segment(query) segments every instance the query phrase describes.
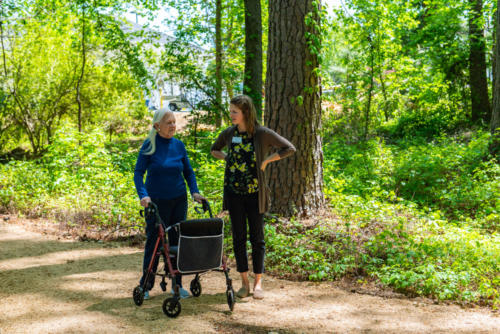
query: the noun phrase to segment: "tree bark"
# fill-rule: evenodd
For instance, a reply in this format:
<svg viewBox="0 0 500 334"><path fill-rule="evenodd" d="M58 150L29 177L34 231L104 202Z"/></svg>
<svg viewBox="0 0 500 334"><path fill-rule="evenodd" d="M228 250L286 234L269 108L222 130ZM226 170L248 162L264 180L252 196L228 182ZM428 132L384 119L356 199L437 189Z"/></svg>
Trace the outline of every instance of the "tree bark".
<svg viewBox="0 0 500 334"><path fill-rule="evenodd" d="M492 136L492 142L490 146L490 152L499 159L500 153L500 63L499 59L500 53L500 29L498 29L500 22L500 11L496 11L495 19L497 28L496 31L496 39L494 56L497 61L495 63L495 81L494 79L495 84L493 92L493 102L492 115L490 124L490 128ZM500 0L497 0L497 5L500 6Z"/></svg>
<svg viewBox="0 0 500 334"><path fill-rule="evenodd" d="M84 77L86 60L85 34L85 1L82 5L82 29L81 33L82 63L81 72L77 81L76 88L76 101L78 105L78 128L79 132L82 132L82 105L80 95L80 87Z"/></svg>
<svg viewBox="0 0 500 334"><path fill-rule="evenodd" d="M498 14L497 13L497 9L493 14L493 18L492 22L493 26L492 37L492 77L491 83L492 99L492 104L493 102L493 97L494 99L493 93L495 88L496 76L496 63L497 59L496 50L496 44L497 24L498 24L496 18Z"/></svg>
<svg viewBox="0 0 500 334"><path fill-rule="evenodd" d="M486 63L485 54L486 50L484 38L484 33L482 21L482 0L469 0L470 5L469 24L469 41L470 45L469 62L469 82L471 93L471 121L476 123L483 119L487 123L491 117L491 113L488 92L486 69Z"/></svg>
<svg viewBox="0 0 500 334"><path fill-rule="evenodd" d="M252 98L256 108L259 121L262 119L262 33L261 10L261 5L260 0L244 0L245 8L245 69L243 93L250 96Z"/></svg>
<svg viewBox="0 0 500 334"><path fill-rule="evenodd" d="M284 0L282 1L269 1L269 26L265 110L265 125L291 141L298 149L294 155L268 167L268 179L271 192L271 211L288 216L296 214L307 216L312 214L324 204L323 185L323 163L322 140L320 136L321 122L321 113L319 83L319 78L315 70L318 66L317 54L311 53L307 45L306 32L317 34L314 26L304 24L306 15L314 11L313 22L319 24L319 13L313 10L313 0Z"/></svg>
<svg viewBox="0 0 500 334"><path fill-rule="evenodd" d="M216 27L215 31L216 59L216 93L215 91L217 105L222 105L222 44L221 31L222 9L222 5L221 0L216 0ZM216 125L218 129L222 123L222 116L221 111L217 109L216 118Z"/></svg>
<svg viewBox="0 0 500 334"><path fill-rule="evenodd" d="M226 54L232 54L235 48L235 44L233 40L233 36L235 16L231 14L233 10L232 3L228 3L227 14L227 19L229 22L228 26L228 30L226 38L226 43L227 47L225 48ZM229 100L231 100L235 96L233 87L234 83L233 79L229 77L225 81L225 86Z"/></svg>
<svg viewBox="0 0 500 334"><path fill-rule="evenodd" d="M365 141L367 141L369 128L370 114L372 96L374 83L374 49L373 42L370 38L369 40L370 46L370 79L369 86L367 94L367 100L365 108L365 119L364 132L363 136Z"/></svg>

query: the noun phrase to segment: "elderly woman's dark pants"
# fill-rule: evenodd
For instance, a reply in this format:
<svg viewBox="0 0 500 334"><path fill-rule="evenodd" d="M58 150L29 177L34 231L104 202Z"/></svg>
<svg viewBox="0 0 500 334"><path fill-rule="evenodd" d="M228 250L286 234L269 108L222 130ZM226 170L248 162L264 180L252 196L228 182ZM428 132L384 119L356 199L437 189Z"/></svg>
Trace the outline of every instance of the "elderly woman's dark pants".
<svg viewBox="0 0 500 334"><path fill-rule="evenodd" d="M161 199L153 198L152 201L158 206L159 214L161 218L167 227L175 224L186 219L187 213L187 195L186 194L173 199ZM141 277L140 284L144 283L146 273L153 255L154 249L158 235L158 230L155 226L155 219L146 219L146 232L147 238L145 246L143 265L143 276ZM168 241L170 246L177 246L179 238L178 232L174 229L170 229L168 233ZM147 290L151 290L154 285L155 274L150 278ZM176 277L176 283L182 286L181 277L180 275ZM158 264L158 257L153 266L153 272L156 272Z"/></svg>
<svg viewBox="0 0 500 334"><path fill-rule="evenodd" d="M233 245L237 266L237 272L245 272L249 270L246 246L247 240L247 220L252 251L253 273L260 274L264 272L264 265L265 247L263 214L259 214L258 193L246 195L242 195L226 192L226 205L230 215L233 240Z"/></svg>

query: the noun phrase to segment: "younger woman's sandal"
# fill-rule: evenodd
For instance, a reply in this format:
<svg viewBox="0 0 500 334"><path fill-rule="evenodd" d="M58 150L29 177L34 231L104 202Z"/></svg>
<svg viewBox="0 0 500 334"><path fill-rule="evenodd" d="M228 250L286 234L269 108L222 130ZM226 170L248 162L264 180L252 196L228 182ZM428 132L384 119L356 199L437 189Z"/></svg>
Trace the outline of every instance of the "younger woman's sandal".
<svg viewBox="0 0 500 334"><path fill-rule="evenodd" d="M264 297L264 293L262 289L255 289L253 293L253 298L256 299L263 299Z"/></svg>

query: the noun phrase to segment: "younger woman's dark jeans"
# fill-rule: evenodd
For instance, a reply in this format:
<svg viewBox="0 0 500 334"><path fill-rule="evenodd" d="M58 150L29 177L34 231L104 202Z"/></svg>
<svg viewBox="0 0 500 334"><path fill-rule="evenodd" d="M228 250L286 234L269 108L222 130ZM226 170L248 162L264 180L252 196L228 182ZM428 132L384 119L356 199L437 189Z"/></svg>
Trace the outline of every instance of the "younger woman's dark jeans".
<svg viewBox="0 0 500 334"><path fill-rule="evenodd" d="M226 191L226 205L229 211L231 221L231 225L233 237L233 245L237 266L237 272L245 272L249 270L246 246L247 238L247 220L248 224L252 251L253 273L260 274L264 272L264 265L265 247L263 214L259 213L258 193L246 195L241 195Z"/></svg>
<svg viewBox="0 0 500 334"><path fill-rule="evenodd" d="M181 196L173 199L164 199L152 198L152 201L158 206L159 214L161 218L167 227L175 224L186 219L187 213L187 195L185 194ZM140 284L142 285L145 279L146 273L153 255L154 249L158 235L158 231L155 225L155 219L146 219L146 232L147 238L145 246L143 265L143 276L141 277ZM168 233L169 246L177 246L179 237L178 232L174 229L170 229ZM151 290L154 285L155 274L149 280L147 290ZM181 275L177 275L176 278L176 283L182 287ZM153 265L153 272L156 272L158 264L158 258Z"/></svg>

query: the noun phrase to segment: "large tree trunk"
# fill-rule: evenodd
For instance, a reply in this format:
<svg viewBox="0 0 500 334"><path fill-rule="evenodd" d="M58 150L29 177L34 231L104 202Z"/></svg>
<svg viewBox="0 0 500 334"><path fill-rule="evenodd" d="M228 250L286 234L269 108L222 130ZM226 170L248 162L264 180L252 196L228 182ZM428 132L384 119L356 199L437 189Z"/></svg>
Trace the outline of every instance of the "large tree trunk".
<svg viewBox="0 0 500 334"><path fill-rule="evenodd" d="M297 152L292 156L269 166L268 179L271 192L271 211L288 216L295 214L310 215L324 204L322 165L323 161L322 142L319 131L321 127L321 112L319 86L319 78L314 70L318 67L317 55L310 52L306 42L306 32L317 33L312 25L305 26L305 16L313 10L313 0L284 0L269 2L269 28L265 112L265 122L267 126L288 139L296 146ZM319 23L319 16L316 10L312 20Z"/></svg>
<svg viewBox="0 0 500 334"><path fill-rule="evenodd" d="M215 31L216 61L216 89L215 96L217 105L220 106L222 105L222 46L221 29L222 9L222 5L221 0L216 0L216 22ZM221 127L222 120L222 116L220 108L218 108L215 119L217 128Z"/></svg>
<svg viewBox="0 0 500 334"><path fill-rule="evenodd" d="M482 119L487 123L491 116L490 105L489 101L486 71L485 48L484 34L482 20L482 0L468 0L471 6L471 10L469 16L469 39L470 43L469 66L469 82L471 93L471 121L476 122Z"/></svg>
<svg viewBox="0 0 500 334"><path fill-rule="evenodd" d="M262 118L262 33L261 10L261 5L260 0L244 0L245 8L245 64L244 87L243 92L252 98L257 111L259 122Z"/></svg>
<svg viewBox="0 0 500 334"><path fill-rule="evenodd" d="M497 26L496 33L496 37L495 50L494 55L496 60L495 65L495 81L494 79L495 84L493 94L493 106L490 127L493 138L492 143L490 146L490 152L498 158L500 155L500 60L499 62L500 52L500 10L497 10L495 17L496 25ZM497 8L500 8L500 0L497 0Z"/></svg>

